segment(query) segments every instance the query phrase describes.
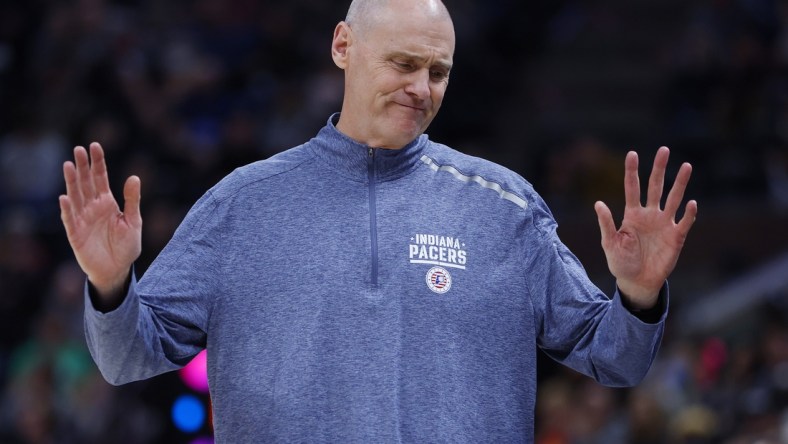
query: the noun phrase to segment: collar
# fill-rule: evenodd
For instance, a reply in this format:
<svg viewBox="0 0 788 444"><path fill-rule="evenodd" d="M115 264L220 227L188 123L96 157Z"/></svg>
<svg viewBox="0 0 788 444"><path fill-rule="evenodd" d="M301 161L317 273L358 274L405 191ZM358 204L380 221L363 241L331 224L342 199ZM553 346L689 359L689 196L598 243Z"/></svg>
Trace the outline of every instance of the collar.
<svg viewBox="0 0 788 444"><path fill-rule="evenodd" d="M339 118L340 113L335 113L328 119L327 123L312 140L310 144L315 155L342 174L354 180L366 181L369 173L369 150L373 149L373 157L375 176L378 181L392 180L403 176L418 166L424 149L427 145L429 140L427 135L423 134L407 145L400 149L390 149L374 148L356 141L339 131L335 125Z"/></svg>

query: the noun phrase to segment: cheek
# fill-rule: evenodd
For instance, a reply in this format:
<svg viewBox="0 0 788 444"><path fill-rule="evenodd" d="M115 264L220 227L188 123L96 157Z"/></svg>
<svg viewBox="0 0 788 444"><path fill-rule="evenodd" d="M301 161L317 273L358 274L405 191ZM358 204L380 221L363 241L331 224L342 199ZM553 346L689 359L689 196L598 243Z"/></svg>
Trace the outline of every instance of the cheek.
<svg viewBox="0 0 788 444"><path fill-rule="evenodd" d="M435 111L441 106L444 96L446 89L446 85L432 88L431 96L432 104Z"/></svg>
<svg viewBox="0 0 788 444"><path fill-rule="evenodd" d="M365 86L367 88L374 88L379 94L387 94L395 91L402 87L405 83L401 75L386 65L380 65L371 70L367 78L368 82Z"/></svg>
<svg viewBox="0 0 788 444"><path fill-rule="evenodd" d="M395 75L390 75L385 78L385 80L378 84L380 88L381 93L385 95L396 95L400 94L406 90L407 86L407 82L400 77Z"/></svg>

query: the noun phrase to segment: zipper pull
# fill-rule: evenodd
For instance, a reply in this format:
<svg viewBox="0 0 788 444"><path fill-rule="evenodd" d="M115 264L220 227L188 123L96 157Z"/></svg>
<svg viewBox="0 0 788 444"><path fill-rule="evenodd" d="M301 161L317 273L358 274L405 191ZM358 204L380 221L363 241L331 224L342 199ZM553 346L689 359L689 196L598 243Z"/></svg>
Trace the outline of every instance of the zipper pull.
<svg viewBox="0 0 788 444"><path fill-rule="evenodd" d="M368 154L371 159L374 155L373 147L372 149L371 146L368 150Z"/></svg>

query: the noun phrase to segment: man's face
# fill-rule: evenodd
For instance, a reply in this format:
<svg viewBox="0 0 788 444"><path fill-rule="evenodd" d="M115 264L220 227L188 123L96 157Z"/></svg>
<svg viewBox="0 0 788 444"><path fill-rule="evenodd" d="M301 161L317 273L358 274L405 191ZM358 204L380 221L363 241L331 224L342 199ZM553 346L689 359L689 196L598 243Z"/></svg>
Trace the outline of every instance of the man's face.
<svg viewBox="0 0 788 444"><path fill-rule="evenodd" d="M425 131L440 108L447 85L452 62L455 42L453 26L449 17L436 18L419 12L419 7L410 10L394 5L401 2L392 1L388 11L362 30L352 30L343 22L337 27L332 48L336 64L345 70L345 96L338 129L353 139L373 147L398 149L411 142ZM343 38L347 44L342 53Z"/></svg>

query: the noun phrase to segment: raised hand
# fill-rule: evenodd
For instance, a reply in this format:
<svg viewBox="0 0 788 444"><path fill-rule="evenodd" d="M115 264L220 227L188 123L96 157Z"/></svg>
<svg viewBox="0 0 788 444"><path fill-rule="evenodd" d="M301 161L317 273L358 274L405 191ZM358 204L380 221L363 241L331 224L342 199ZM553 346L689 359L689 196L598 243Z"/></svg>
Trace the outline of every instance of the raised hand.
<svg viewBox="0 0 788 444"><path fill-rule="evenodd" d="M676 223L676 215L682 201L692 170L690 164L684 162L666 199L664 210L661 206L665 173L669 156L668 147L661 147L656 154L648 185L646 206L641 205L637 152L628 152L625 162L625 212L620 228L616 230L610 209L602 202L596 202L595 206L602 237L602 244L610 271L615 276L619 289L631 308L644 309L653 307L656 303L659 291L665 280L675 267L687 235L696 218L698 209L696 200L688 201L682 219Z"/></svg>
<svg viewBox="0 0 788 444"><path fill-rule="evenodd" d="M140 211L140 179L135 176L129 177L124 186L124 212L120 211L118 204L111 192L103 150L98 143L91 143L89 160L87 150L80 146L74 149L75 162L66 161L63 167L67 194L60 197L61 218L65 227L68 239L79 264L103 300L119 296L129 275L131 266L141 252L141 235L142 221Z"/></svg>

